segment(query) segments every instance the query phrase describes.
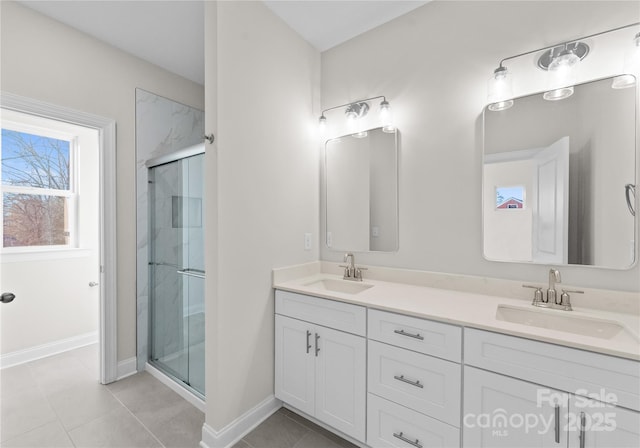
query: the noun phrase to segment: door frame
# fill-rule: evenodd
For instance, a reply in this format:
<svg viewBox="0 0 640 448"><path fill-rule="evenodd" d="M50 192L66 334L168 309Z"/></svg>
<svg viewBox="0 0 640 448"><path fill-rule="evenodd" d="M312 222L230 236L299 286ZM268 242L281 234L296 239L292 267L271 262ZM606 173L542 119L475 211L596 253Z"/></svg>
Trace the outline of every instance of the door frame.
<svg viewBox="0 0 640 448"><path fill-rule="evenodd" d="M115 120L7 92L0 92L0 107L6 109L69 123L97 130L99 134L99 153L100 247L100 282L99 323L100 381L103 385L117 380L117 274L116 203L116 124Z"/></svg>

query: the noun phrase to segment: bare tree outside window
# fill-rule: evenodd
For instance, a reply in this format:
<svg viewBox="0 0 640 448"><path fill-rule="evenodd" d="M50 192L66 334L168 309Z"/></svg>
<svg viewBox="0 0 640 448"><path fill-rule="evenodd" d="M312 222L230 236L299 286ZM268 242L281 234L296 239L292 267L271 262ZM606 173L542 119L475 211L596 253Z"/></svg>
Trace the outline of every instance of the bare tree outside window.
<svg viewBox="0 0 640 448"><path fill-rule="evenodd" d="M6 129L2 129L3 247L69 245L69 208L71 196L70 142L63 140Z"/></svg>

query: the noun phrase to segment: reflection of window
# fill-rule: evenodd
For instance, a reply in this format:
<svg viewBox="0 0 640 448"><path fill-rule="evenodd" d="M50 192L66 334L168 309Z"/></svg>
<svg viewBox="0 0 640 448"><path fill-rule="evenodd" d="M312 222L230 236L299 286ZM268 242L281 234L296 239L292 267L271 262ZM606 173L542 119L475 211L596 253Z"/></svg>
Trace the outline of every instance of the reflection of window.
<svg viewBox="0 0 640 448"><path fill-rule="evenodd" d="M524 202L525 190L523 186L517 186L513 187L496 187L496 208L499 209L524 208Z"/></svg>
<svg viewBox="0 0 640 448"><path fill-rule="evenodd" d="M10 123L3 123L0 151L1 160L2 222L1 228L3 248L33 247L73 246L73 231L75 220L75 197L73 167L74 146L71 139L42 130L31 129Z"/></svg>
<svg viewBox="0 0 640 448"><path fill-rule="evenodd" d="M524 186L511 186L509 187L496 187L496 209L520 209L524 208L525 190Z"/></svg>

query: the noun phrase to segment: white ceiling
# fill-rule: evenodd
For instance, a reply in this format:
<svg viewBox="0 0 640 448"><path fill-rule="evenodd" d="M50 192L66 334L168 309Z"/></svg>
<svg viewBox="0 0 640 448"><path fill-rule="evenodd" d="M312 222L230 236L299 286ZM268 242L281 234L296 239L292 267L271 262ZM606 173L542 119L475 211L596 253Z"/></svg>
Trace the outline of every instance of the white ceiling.
<svg viewBox="0 0 640 448"><path fill-rule="evenodd" d="M74 1L54 0L41 1L23 0L20 3L136 56L200 84L204 84L204 0L133 0L121 1L99 0L78 0ZM324 51L408 12L428 2L413 0L277 0L263 2L269 8L319 51Z"/></svg>

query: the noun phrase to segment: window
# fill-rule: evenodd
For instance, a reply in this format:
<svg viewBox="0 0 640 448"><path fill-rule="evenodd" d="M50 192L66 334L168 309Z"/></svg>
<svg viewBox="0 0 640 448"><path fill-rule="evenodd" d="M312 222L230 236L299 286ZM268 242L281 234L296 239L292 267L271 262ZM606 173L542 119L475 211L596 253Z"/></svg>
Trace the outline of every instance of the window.
<svg viewBox="0 0 640 448"><path fill-rule="evenodd" d="M75 247L76 198L74 169L75 141L73 137L57 132L10 122L3 122L0 149L1 163L2 219L2 250L7 252L29 248L68 248Z"/></svg>

